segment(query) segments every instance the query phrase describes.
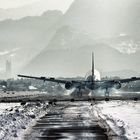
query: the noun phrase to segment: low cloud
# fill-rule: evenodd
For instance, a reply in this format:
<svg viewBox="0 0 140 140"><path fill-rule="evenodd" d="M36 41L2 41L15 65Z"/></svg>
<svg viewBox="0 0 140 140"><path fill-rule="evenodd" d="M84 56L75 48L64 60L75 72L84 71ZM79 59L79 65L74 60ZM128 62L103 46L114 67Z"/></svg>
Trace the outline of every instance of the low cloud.
<svg viewBox="0 0 140 140"><path fill-rule="evenodd" d="M0 51L0 56L4 56L9 54L11 52L9 51L2 51L1 53Z"/></svg>
<svg viewBox="0 0 140 140"><path fill-rule="evenodd" d="M5 55L15 56L15 53L21 48L13 48L15 49L2 51L0 52L0 56L7 56Z"/></svg>

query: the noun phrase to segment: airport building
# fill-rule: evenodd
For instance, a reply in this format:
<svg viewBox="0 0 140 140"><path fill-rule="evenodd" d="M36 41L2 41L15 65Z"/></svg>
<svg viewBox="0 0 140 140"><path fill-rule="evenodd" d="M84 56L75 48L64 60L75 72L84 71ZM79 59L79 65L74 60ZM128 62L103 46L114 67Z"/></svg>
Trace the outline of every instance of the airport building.
<svg viewBox="0 0 140 140"><path fill-rule="evenodd" d="M12 78L12 64L10 60L6 60L5 65L5 71L1 72L0 75L0 79L8 79Z"/></svg>
<svg viewBox="0 0 140 140"><path fill-rule="evenodd" d="M7 79L11 78L12 74L12 66L11 61L7 60L6 63L6 79Z"/></svg>

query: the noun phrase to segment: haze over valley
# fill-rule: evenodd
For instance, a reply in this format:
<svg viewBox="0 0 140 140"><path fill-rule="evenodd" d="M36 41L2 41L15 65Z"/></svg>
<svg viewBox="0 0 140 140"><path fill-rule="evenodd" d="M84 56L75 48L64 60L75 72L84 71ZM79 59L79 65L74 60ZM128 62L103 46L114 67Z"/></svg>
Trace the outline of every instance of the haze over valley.
<svg viewBox="0 0 140 140"><path fill-rule="evenodd" d="M100 71L103 76L109 75L114 76L114 75L127 77L128 76L138 76L140 72L140 64L139 60L140 52L140 30L139 26L140 22L140 2L136 0L74 0L66 12L58 10L60 9L43 11L44 12L37 15L28 15L23 18L19 16L16 20L13 17L0 21L0 60L1 66L0 72L3 73L5 66L5 61L10 58L12 62L12 70L13 76L20 73L25 74L41 76L41 75L48 76L59 76L63 77L80 76L84 76L91 68L91 52L94 51L95 55L95 68ZM1 13L0 15L0 19L2 19Z"/></svg>

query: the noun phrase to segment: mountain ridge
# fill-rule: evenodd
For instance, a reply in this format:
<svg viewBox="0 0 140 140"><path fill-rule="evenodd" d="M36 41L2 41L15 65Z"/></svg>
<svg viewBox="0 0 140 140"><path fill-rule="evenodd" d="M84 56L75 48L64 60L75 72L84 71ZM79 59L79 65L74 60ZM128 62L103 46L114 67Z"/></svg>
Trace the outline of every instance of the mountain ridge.
<svg viewBox="0 0 140 140"><path fill-rule="evenodd" d="M95 51L95 56L97 67L101 72L108 71L118 71L122 69L127 69L137 71L139 72L140 66L140 62L138 61L140 52L139 49L134 50L136 45L138 48L140 43L138 36L140 35L140 31L138 27L139 23L140 14L138 12L140 8L140 3L136 0L118 0L120 1L112 0L107 1L105 0L75 0L68 10L63 16L59 24L60 25L53 37L40 54L25 66L23 72L26 73L42 74L46 73L46 69L51 75L51 72L59 76L63 76L63 74L69 75L76 74L78 75L78 73L82 75L86 72L86 68L89 69L90 58L89 57L92 51ZM130 48L130 51L123 53L117 49L119 49L126 51ZM79 65L78 70L73 69ZM128 38L124 38L123 35L129 36ZM67 69L64 70L63 71L62 67ZM53 71L57 68L57 72ZM47 61L44 64L43 61Z"/></svg>
<svg viewBox="0 0 140 140"><path fill-rule="evenodd" d="M12 59L14 62L14 70L24 65L34 57L44 48L55 33L57 28L58 28L57 22L61 19L62 15L63 15L61 11L55 10L53 11L49 11L45 13L40 16L32 17L26 17L19 20L14 20L10 19L3 21L0 22L0 31L1 29L0 36L0 50L1 54L4 52L9 52L16 48L18 49L16 52L12 53L13 56ZM9 58L11 54L10 54L8 53L6 54L8 55L1 55L0 57L1 58L3 58L0 61L3 66L5 62L2 60ZM21 63L18 62L20 61Z"/></svg>

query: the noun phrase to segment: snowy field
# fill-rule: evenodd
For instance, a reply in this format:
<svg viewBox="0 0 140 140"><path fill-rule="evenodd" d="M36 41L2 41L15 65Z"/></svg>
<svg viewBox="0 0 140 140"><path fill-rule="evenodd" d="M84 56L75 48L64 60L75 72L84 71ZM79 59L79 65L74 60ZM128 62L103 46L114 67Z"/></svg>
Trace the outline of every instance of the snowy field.
<svg viewBox="0 0 140 140"><path fill-rule="evenodd" d="M16 91L17 92L13 91L2 92L1 90L0 94L0 98L7 97L15 97L19 96L23 97L24 96L28 97L41 95L44 93L37 91L28 91L24 92L26 91L21 92L23 91L18 92Z"/></svg>
<svg viewBox="0 0 140 140"><path fill-rule="evenodd" d="M102 102L98 102L92 106L89 105L89 110L91 110L91 117L95 115L100 119L105 121L104 122L113 130L116 135L121 136L126 139L135 140L135 139L140 140L140 101L135 102L133 101L111 101L107 102L103 101ZM21 103L0 103L0 140L22 140L22 137L29 126L33 125L36 121L36 120L45 114L49 111L50 111L50 108L46 102L42 103L36 102L38 103L27 103L24 105L19 104ZM30 96L28 93L26 95Z"/></svg>
<svg viewBox="0 0 140 140"><path fill-rule="evenodd" d="M140 140L140 101L136 102L132 101L111 101L109 102L101 102L93 106L94 112L97 116L106 122L116 134L123 137L125 136L125 138L131 140L136 140L134 139Z"/></svg>
<svg viewBox="0 0 140 140"><path fill-rule="evenodd" d="M26 103L26 105L21 105L18 103L10 103L4 104L6 103L0 103L0 140L21 140L25 130L32 124L34 123L36 119L37 119L46 113L48 109L48 105L45 103Z"/></svg>

